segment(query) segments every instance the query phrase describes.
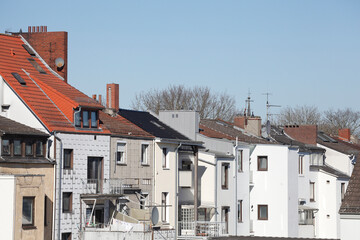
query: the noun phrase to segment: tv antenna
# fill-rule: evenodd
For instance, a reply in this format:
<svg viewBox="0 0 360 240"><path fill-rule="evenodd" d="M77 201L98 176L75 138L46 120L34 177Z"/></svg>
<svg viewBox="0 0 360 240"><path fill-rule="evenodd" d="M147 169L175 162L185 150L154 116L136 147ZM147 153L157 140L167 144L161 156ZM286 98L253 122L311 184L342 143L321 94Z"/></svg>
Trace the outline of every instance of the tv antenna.
<svg viewBox="0 0 360 240"><path fill-rule="evenodd" d="M281 105L277 105L269 104L269 95L273 95L271 93L267 92L268 93L264 93L261 95L265 95L267 96L266 107L266 118L268 123L270 119L270 115L271 116L276 114L271 114L270 112L270 108L273 107L281 107Z"/></svg>
<svg viewBox="0 0 360 240"><path fill-rule="evenodd" d="M254 100L251 100L250 94L251 96L250 89L248 92L248 96L246 100L245 101L245 102L247 106L247 112L246 114L248 117L251 116L251 106L250 108L251 102L254 102Z"/></svg>

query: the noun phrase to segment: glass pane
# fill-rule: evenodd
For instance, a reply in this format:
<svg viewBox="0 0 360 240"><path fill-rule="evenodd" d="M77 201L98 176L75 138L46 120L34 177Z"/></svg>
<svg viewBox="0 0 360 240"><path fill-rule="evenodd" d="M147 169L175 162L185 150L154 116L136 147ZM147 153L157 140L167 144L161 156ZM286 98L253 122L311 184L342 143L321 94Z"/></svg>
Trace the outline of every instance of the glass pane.
<svg viewBox="0 0 360 240"><path fill-rule="evenodd" d="M36 155L39 156L43 156L43 146L41 141L37 141L36 144Z"/></svg>
<svg viewBox="0 0 360 240"><path fill-rule="evenodd" d="M19 140L14 140L14 155L21 155L21 141Z"/></svg>
<svg viewBox="0 0 360 240"><path fill-rule="evenodd" d="M31 142L26 142L25 149L25 154L28 155L33 155L33 143Z"/></svg>
<svg viewBox="0 0 360 240"><path fill-rule="evenodd" d="M77 127L81 127L81 112L76 112L75 115L75 121L74 119L75 123L76 128Z"/></svg>
<svg viewBox="0 0 360 240"><path fill-rule="evenodd" d="M260 157L259 160L259 169L267 169L267 157Z"/></svg>
<svg viewBox="0 0 360 240"><path fill-rule="evenodd" d="M123 152L117 152L117 162L121 162L119 163L124 162L123 156Z"/></svg>
<svg viewBox="0 0 360 240"><path fill-rule="evenodd" d="M10 141L8 140L2 140L2 155L9 155L10 153Z"/></svg>
<svg viewBox="0 0 360 240"><path fill-rule="evenodd" d="M260 206L260 219L267 219L267 206Z"/></svg>
<svg viewBox="0 0 360 240"><path fill-rule="evenodd" d="M142 160L141 158L142 162L141 160L142 163L147 163L147 149L148 145L143 144L142 147Z"/></svg>
<svg viewBox="0 0 360 240"><path fill-rule="evenodd" d="M87 111L83 111L83 127L85 128L89 127L89 112Z"/></svg>
<svg viewBox="0 0 360 240"><path fill-rule="evenodd" d="M241 150L239 151L238 152L238 156L237 154L238 160L238 171L242 171L242 155L243 151Z"/></svg>
<svg viewBox="0 0 360 240"><path fill-rule="evenodd" d="M97 112L93 111L91 113L91 127L93 128L97 128Z"/></svg>
<svg viewBox="0 0 360 240"><path fill-rule="evenodd" d="M71 164L72 153L72 149L64 149L64 168L67 169L72 167Z"/></svg>
<svg viewBox="0 0 360 240"><path fill-rule="evenodd" d="M22 224L25 225L32 225L33 223L33 208L34 198L30 198L24 197L23 200L22 221Z"/></svg>

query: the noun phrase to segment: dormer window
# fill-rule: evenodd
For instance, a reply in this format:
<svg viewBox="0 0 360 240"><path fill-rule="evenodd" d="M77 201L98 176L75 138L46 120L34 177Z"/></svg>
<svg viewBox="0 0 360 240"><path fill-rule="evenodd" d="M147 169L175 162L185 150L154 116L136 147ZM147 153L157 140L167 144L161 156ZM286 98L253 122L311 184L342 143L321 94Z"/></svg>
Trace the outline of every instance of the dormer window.
<svg viewBox="0 0 360 240"><path fill-rule="evenodd" d="M87 110L83 110L80 112L75 112L75 117L74 122L76 127L85 128L98 128L98 112L97 110L93 111Z"/></svg>

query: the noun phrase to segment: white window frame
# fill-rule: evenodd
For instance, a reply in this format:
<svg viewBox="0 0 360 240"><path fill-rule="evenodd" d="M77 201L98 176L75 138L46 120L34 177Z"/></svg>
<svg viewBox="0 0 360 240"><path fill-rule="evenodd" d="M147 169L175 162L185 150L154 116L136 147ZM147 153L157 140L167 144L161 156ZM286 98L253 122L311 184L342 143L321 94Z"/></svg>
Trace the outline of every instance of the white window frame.
<svg viewBox="0 0 360 240"><path fill-rule="evenodd" d="M121 165L122 165L126 164L127 154L126 155L127 151L127 145L126 141L117 141L116 146L115 156L115 160L116 164ZM122 161L118 161L118 153L120 152L124 153L122 155ZM122 145L124 145L122 151L119 151L119 147L120 143Z"/></svg>
<svg viewBox="0 0 360 240"><path fill-rule="evenodd" d="M238 168L238 172L243 172L243 151L242 149L238 149L237 152L237 160Z"/></svg>
<svg viewBox="0 0 360 240"><path fill-rule="evenodd" d="M162 165L163 169L168 169L170 168L169 163L169 149L167 147L163 147L162 150Z"/></svg>
<svg viewBox="0 0 360 240"><path fill-rule="evenodd" d="M311 182L310 180L310 202L315 202L316 200L315 193L316 195L315 188L315 182Z"/></svg>
<svg viewBox="0 0 360 240"><path fill-rule="evenodd" d="M168 223L169 221L169 207L168 209L169 201L169 192L162 192L161 196L162 200L161 204L162 206L162 222L164 223Z"/></svg>
<svg viewBox="0 0 360 240"><path fill-rule="evenodd" d="M141 165L149 165L149 143L142 143L141 146L141 155L140 159ZM145 154L143 151L143 146L146 146L145 150Z"/></svg>
<svg viewBox="0 0 360 240"><path fill-rule="evenodd" d="M299 155L298 162L298 174L301 176L305 175L304 174L304 155Z"/></svg>

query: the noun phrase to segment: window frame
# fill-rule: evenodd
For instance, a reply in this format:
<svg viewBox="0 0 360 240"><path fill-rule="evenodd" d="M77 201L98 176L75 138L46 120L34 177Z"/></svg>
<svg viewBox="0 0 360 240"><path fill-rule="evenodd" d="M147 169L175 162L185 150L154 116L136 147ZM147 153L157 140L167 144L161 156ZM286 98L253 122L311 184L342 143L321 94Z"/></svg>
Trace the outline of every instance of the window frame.
<svg viewBox="0 0 360 240"><path fill-rule="evenodd" d="M162 210L161 219L163 223L167 223L169 222L168 215L168 208L167 204L168 206L169 196L169 192L162 192L161 195L161 200Z"/></svg>
<svg viewBox="0 0 360 240"><path fill-rule="evenodd" d="M238 172L243 172L243 151L242 149L238 149L237 152L237 160L238 168ZM239 157L240 155L240 159Z"/></svg>
<svg viewBox="0 0 360 240"><path fill-rule="evenodd" d="M310 181L310 202L314 202L316 201L315 196L315 182L312 182Z"/></svg>
<svg viewBox="0 0 360 240"><path fill-rule="evenodd" d="M25 228L34 228L35 226L35 196L23 196L22 214L22 227ZM29 223L25 223L24 225L24 200L26 199L31 201L31 222Z"/></svg>
<svg viewBox="0 0 360 240"><path fill-rule="evenodd" d="M140 161L141 165L149 165L149 143L142 143L141 146L141 156ZM145 152L143 147L145 147L146 145Z"/></svg>
<svg viewBox="0 0 360 240"><path fill-rule="evenodd" d="M238 223L244 222L243 221L243 200L238 200L237 211L237 219Z"/></svg>
<svg viewBox="0 0 360 240"><path fill-rule="evenodd" d="M304 174L304 155L299 155L298 162L298 174L301 176L305 175Z"/></svg>
<svg viewBox="0 0 360 240"><path fill-rule="evenodd" d="M229 170L230 166L229 168L229 163L222 163L221 168L221 188L224 190L228 190L229 188Z"/></svg>
<svg viewBox="0 0 360 240"><path fill-rule="evenodd" d="M164 147L162 149L162 168L165 169L169 169L169 153L168 148Z"/></svg>
<svg viewBox="0 0 360 240"><path fill-rule="evenodd" d="M74 126L78 128L89 129L98 129L99 127L99 110L83 109L81 111L74 109ZM85 115L87 115L87 120L85 119Z"/></svg>
<svg viewBox="0 0 360 240"><path fill-rule="evenodd" d="M266 204L258 204L258 220L268 220L268 205ZM261 208L266 208L266 215L265 217L261 217Z"/></svg>
<svg viewBox="0 0 360 240"><path fill-rule="evenodd" d="M35 153L34 148L34 143L35 145L34 141L30 140L26 140L25 143L25 150L24 152L25 156L34 156L34 151ZM31 149L31 154L27 154L27 145L28 147L30 143Z"/></svg>
<svg viewBox="0 0 360 240"><path fill-rule="evenodd" d="M268 156L258 156L257 161L257 166L258 164L257 169L259 171L268 171ZM264 168L259 167L261 166L260 163L261 159L262 159L265 158L266 160L266 167Z"/></svg>
<svg viewBox="0 0 360 240"><path fill-rule="evenodd" d="M1 142L1 155L4 156L10 156L11 154L11 143L10 139L2 139ZM8 148L8 153L4 153L4 147L7 145L4 145L4 141L8 141L8 146L7 144Z"/></svg>
<svg viewBox="0 0 360 240"><path fill-rule="evenodd" d="M73 168L73 149L64 149L63 165L63 169L67 169L72 170ZM70 157L69 164L66 164L67 162L66 158L67 154L65 153L68 151L70 151Z"/></svg>
<svg viewBox="0 0 360 240"><path fill-rule="evenodd" d="M116 145L115 160L116 164L119 165L126 165L126 152L127 152L126 150L127 146L126 142L122 141L117 141ZM118 154L121 153L122 153L122 157L123 161L118 161ZM123 151L119 151L119 146L120 144L125 146L122 147L124 148Z"/></svg>
<svg viewBox="0 0 360 240"><path fill-rule="evenodd" d="M13 139L13 155L16 156L20 156L24 155L21 153L23 153L22 149L23 141L19 139ZM20 152L18 155L15 151L16 146L15 142L20 142Z"/></svg>
<svg viewBox="0 0 360 240"><path fill-rule="evenodd" d="M62 213L72 213L72 211L73 193L71 192L63 192L62 197ZM68 199L68 206L65 206L65 204L67 204L65 201L65 199Z"/></svg>
<svg viewBox="0 0 360 240"><path fill-rule="evenodd" d="M40 140L36 140L35 143L35 156L37 157L41 157L45 156L45 147L46 143L45 145L44 142ZM42 143L41 144L40 150L41 148L41 152L39 155L37 151L38 147L38 143Z"/></svg>
<svg viewBox="0 0 360 240"><path fill-rule="evenodd" d="M70 232L65 232L61 234L61 240L71 240L72 238L72 233Z"/></svg>

